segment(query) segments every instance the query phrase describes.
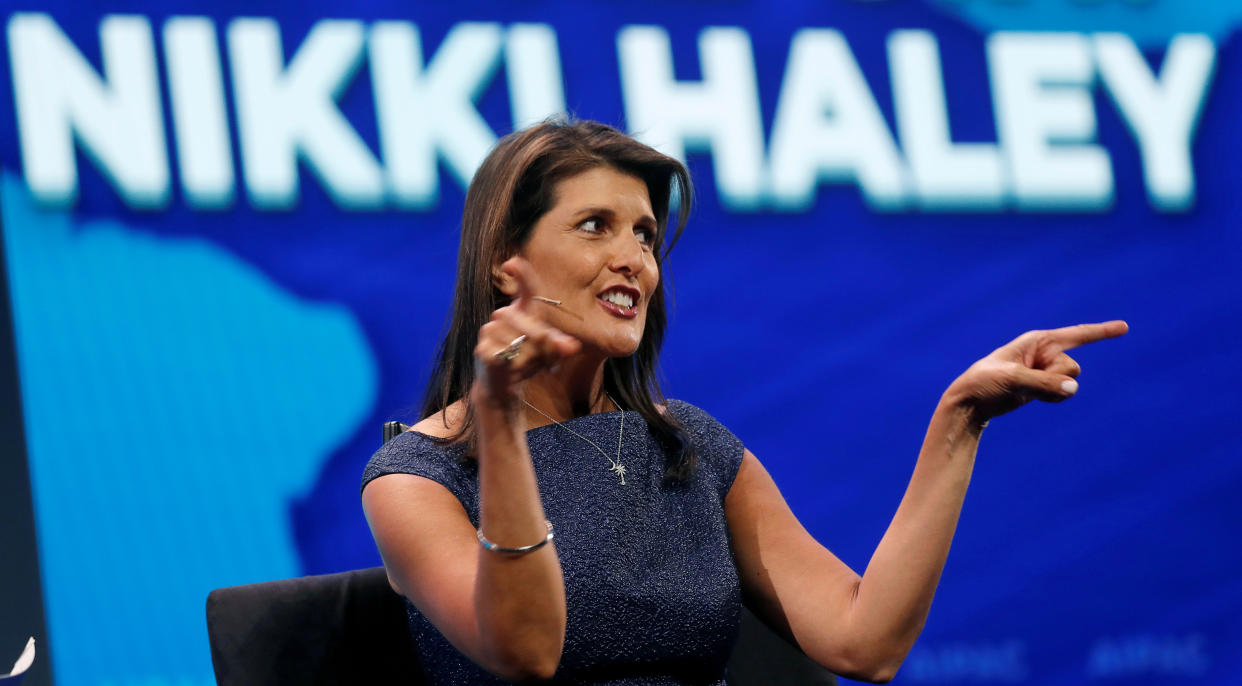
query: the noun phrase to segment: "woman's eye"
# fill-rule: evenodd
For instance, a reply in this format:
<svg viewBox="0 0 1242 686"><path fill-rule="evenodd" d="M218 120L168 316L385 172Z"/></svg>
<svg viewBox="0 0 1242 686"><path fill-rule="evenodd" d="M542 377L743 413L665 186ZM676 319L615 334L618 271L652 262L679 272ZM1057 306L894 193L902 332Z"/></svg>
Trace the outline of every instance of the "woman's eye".
<svg viewBox="0 0 1242 686"><path fill-rule="evenodd" d="M582 222L578 227L593 233L597 233L602 231L604 227L603 220L597 217L592 217Z"/></svg>
<svg viewBox="0 0 1242 686"><path fill-rule="evenodd" d="M654 230L644 228L642 229L638 229L635 233L641 243L645 246L650 246L653 244L655 237Z"/></svg>

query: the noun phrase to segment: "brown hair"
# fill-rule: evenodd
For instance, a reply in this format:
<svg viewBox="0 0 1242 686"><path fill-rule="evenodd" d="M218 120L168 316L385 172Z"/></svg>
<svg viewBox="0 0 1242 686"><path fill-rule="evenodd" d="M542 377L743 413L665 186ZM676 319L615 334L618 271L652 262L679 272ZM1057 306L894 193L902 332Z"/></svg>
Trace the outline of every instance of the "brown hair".
<svg viewBox="0 0 1242 686"><path fill-rule="evenodd" d="M451 441L469 440L474 451L473 413L468 394L475 379L473 352L480 327L489 321L492 312L511 300L495 286L492 268L518 252L539 219L553 207L556 183L592 168L607 166L637 177L645 183L658 226L652 249L661 266L687 223L693 191L687 168L677 161L607 125L588 121L549 121L505 136L481 164L469 186L464 207L452 317L424 396L421 417L426 418L460 399L466 403L466 414ZM676 418L656 408L663 399L658 380L658 358L667 326L666 302L662 277L648 305L645 329L636 353L628 357L607 359L604 369L603 389L625 407L640 414L671 456L665 471L666 482L681 482L693 472L697 458L691 440ZM666 238L670 206L675 192L679 218L670 238Z"/></svg>

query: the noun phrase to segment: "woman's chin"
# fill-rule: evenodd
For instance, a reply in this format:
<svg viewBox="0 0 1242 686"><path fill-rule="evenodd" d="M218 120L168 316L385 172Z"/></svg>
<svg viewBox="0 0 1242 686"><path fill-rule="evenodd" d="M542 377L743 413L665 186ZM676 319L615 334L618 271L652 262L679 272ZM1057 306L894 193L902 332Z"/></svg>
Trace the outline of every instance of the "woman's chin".
<svg viewBox="0 0 1242 686"><path fill-rule="evenodd" d="M632 357L636 353L638 346L636 345L631 348L628 348L622 351L618 351L613 354L609 355L610 358L625 358Z"/></svg>
<svg viewBox="0 0 1242 686"><path fill-rule="evenodd" d="M588 349L592 349L601 357L606 358L622 358L629 357L636 353L639 347L641 340L634 340L627 339L621 340L600 341L585 345L584 348Z"/></svg>

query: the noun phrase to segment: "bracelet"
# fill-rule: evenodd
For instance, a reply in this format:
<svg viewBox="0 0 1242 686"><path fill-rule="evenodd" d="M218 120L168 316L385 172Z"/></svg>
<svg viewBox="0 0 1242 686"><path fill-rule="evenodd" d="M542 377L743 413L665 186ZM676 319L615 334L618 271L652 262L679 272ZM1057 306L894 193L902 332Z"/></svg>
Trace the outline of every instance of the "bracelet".
<svg viewBox="0 0 1242 686"><path fill-rule="evenodd" d="M480 527L476 531L477 537L481 546L487 551L506 554L525 554L536 550L542 547L552 540L554 536L553 524L549 521L545 519L545 523L547 530L547 534L545 538L537 543L530 545L512 548L500 546L488 540L484 535Z"/></svg>

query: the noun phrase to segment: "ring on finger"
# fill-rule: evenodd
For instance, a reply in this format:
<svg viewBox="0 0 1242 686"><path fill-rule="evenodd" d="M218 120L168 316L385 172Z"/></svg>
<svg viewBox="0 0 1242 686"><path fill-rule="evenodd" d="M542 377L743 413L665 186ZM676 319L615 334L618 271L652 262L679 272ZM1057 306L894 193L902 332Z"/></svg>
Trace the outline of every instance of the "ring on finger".
<svg viewBox="0 0 1242 686"><path fill-rule="evenodd" d="M526 334L521 334L514 339L505 347L495 353L494 357L505 362L510 362L518 356L521 348L527 338Z"/></svg>

